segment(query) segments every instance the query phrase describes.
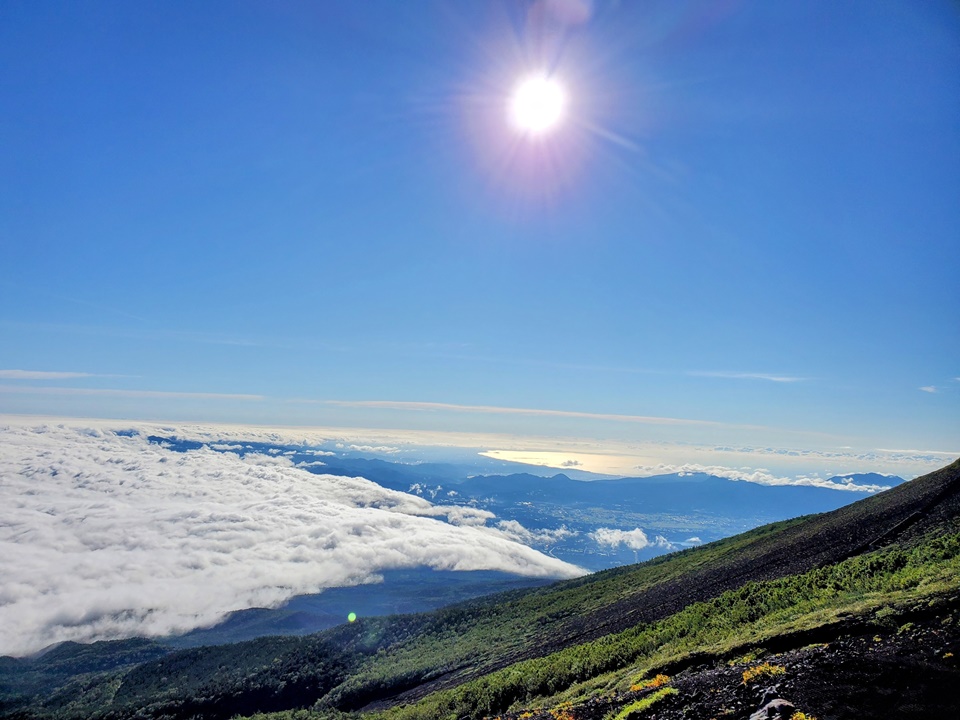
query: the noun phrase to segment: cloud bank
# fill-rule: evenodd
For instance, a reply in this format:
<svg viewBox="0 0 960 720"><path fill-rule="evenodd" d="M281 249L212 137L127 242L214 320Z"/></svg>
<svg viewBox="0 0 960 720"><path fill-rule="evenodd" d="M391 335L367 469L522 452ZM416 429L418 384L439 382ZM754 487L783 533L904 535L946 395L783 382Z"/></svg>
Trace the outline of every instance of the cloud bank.
<svg viewBox="0 0 960 720"><path fill-rule="evenodd" d="M278 605L291 596L370 580L377 572L390 568L424 566L446 570L492 569L532 576L573 577L584 571L514 541L515 533L484 526L492 514L467 508L443 506L357 478L317 475L293 466L288 458L259 455L240 456L208 449L179 453L147 442L142 436L119 436L107 430L56 425L0 425L0 654L25 654L64 640L89 641L141 635L161 636L215 623L232 609Z"/></svg>

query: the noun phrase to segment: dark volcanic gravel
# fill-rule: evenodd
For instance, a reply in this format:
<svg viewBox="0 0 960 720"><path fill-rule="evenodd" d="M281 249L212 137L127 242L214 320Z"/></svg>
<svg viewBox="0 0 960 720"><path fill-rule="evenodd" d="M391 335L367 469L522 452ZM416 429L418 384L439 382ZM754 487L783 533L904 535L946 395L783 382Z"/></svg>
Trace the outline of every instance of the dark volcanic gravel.
<svg viewBox="0 0 960 720"><path fill-rule="evenodd" d="M673 676L669 684L678 693L664 697L651 708L635 717L656 720L750 720L754 718L790 718L799 711L809 720L923 719L934 720L960 718L960 622L956 613L890 627L861 629L858 634L842 635L826 642L772 654L761 654L748 661L720 661L689 668ZM502 720L604 720L627 705L656 690L623 693L615 697L597 697L574 707L530 710L501 715ZM784 669L782 674L765 676L744 684L743 671L765 662ZM771 714L755 714L767 705Z"/></svg>

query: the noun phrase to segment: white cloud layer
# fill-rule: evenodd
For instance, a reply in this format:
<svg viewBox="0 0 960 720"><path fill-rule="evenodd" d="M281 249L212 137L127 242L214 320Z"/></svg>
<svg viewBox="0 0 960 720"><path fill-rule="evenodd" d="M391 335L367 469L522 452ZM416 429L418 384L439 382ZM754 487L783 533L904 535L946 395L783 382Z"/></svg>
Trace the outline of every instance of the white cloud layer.
<svg viewBox="0 0 960 720"><path fill-rule="evenodd" d="M876 493L890 488L890 486L873 484L856 484L851 477L841 478L842 482L838 482L815 475L802 475L795 477L783 477L777 476L762 468L732 468L721 466L709 466L694 464L673 465L669 464L660 464L651 466L638 466L637 469L642 476L651 476L676 473L685 474L703 473L736 481L742 481L771 486L804 486L865 493ZM848 476L853 473L840 473Z"/></svg>
<svg viewBox="0 0 960 720"><path fill-rule="evenodd" d="M641 527L628 531L610 528L599 528L589 536L599 544L613 548L623 545L632 550L640 550L652 546L667 548L673 548L672 544L664 537L658 535L651 541Z"/></svg>
<svg viewBox="0 0 960 720"><path fill-rule="evenodd" d="M122 437L102 429L52 425L0 425L0 654L24 654L63 640L89 641L138 635L159 636L212 624L234 609L277 605L293 595L362 582L387 568L423 566L448 570L494 569L531 576L573 577L584 571L512 540L517 534L483 526L492 514L467 508L434 505L425 499L387 489L364 479L311 474L282 457L233 454L204 449L182 453L148 443L142 436Z"/></svg>

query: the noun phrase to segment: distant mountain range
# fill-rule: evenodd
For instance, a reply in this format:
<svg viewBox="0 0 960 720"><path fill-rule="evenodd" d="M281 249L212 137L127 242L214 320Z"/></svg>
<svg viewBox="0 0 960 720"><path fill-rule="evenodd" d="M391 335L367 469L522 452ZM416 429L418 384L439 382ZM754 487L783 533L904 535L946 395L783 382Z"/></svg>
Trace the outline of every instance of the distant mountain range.
<svg viewBox="0 0 960 720"><path fill-rule="evenodd" d="M840 491L824 487L789 485L763 485L752 482L728 479L702 473L671 474L610 480L578 481L560 473L548 478L524 473L505 476L483 476L471 478L457 485L456 492L465 497L476 499L489 499L499 505L528 501L543 501L558 504L629 508L636 512L705 513L743 516L768 515L787 517L831 510L864 496L854 491ZM843 476L842 480L853 486L875 486L890 487L904 483L903 478L866 473ZM841 478L837 477L830 480L839 483Z"/></svg>

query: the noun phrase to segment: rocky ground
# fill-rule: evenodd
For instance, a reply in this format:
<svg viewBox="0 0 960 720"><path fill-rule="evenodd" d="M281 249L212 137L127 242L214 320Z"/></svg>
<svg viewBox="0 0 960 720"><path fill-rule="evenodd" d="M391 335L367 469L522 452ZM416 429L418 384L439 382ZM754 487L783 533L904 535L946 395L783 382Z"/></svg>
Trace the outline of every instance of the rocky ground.
<svg viewBox="0 0 960 720"><path fill-rule="evenodd" d="M649 708L628 714L629 720L648 718L655 720L755 720L781 718L800 720L921 719L960 718L960 618L953 614L887 627L882 625L851 634L841 634L832 640L776 653L755 652L733 660L708 662L676 673L660 686L608 696L597 696L582 704L504 714L500 720L602 720L612 718L632 703L661 694Z"/></svg>

